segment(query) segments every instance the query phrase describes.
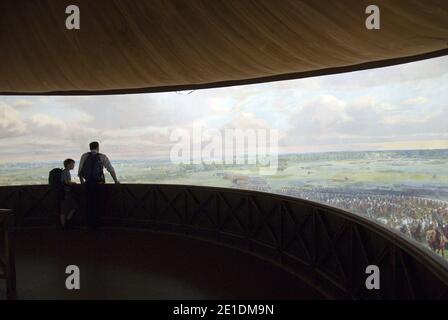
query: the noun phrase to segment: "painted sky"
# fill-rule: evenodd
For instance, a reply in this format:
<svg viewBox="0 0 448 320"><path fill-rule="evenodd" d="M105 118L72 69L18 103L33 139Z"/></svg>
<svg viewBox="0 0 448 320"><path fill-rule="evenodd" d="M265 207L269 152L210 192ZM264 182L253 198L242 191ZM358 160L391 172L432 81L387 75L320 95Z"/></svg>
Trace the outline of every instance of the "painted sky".
<svg viewBox="0 0 448 320"><path fill-rule="evenodd" d="M0 96L0 162L22 162L59 160L70 157L78 160L80 153L85 152L90 141L97 140L101 143L101 150L114 159L127 159L157 157L168 157L172 143L169 138L173 129L190 128L195 124L208 128L267 128L276 128L280 134L279 149L281 153L372 150L448 148L448 56L390 67L335 75L260 84L213 89L198 90L189 94L173 92L129 95L44 97L40 96Z"/></svg>

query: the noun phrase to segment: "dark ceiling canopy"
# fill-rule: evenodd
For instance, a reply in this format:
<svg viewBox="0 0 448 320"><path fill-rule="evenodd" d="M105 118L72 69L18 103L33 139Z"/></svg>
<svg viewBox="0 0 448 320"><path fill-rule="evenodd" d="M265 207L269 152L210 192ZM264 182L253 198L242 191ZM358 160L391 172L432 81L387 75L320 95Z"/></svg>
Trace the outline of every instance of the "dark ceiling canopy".
<svg viewBox="0 0 448 320"><path fill-rule="evenodd" d="M373 2L380 8L380 30L368 30L365 26L366 8L373 1L355 0L308 0L96 0L0 0L0 94L94 94L152 92L203 88L297 78L379 67L448 54L448 0L377 0ZM80 10L80 30L67 30L65 8L70 5L77 5Z"/></svg>

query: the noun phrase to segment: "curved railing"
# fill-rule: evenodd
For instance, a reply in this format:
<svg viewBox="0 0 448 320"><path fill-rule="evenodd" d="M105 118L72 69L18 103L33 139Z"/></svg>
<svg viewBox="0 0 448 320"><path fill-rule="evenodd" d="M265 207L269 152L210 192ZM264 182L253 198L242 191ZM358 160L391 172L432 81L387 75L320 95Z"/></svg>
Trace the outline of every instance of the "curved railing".
<svg viewBox="0 0 448 320"><path fill-rule="evenodd" d="M102 192L102 223L106 227L142 228L153 231L174 233L180 235L194 237L232 247L267 260L294 274L329 298L368 299L411 299L415 298L432 299L448 298L448 266L446 262L433 254L414 241L403 237L399 233L380 225L369 219L341 210L301 199L267 193L210 187L175 185L122 184L118 185L104 185ZM32 186L16 186L0 187L0 207L14 209L17 228L56 225L58 220L56 195L44 185ZM377 265L380 271L380 289L367 290L366 285L366 268L370 265ZM82 212L75 217L75 223L82 224L85 200L84 189L78 185L72 190Z"/></svg>

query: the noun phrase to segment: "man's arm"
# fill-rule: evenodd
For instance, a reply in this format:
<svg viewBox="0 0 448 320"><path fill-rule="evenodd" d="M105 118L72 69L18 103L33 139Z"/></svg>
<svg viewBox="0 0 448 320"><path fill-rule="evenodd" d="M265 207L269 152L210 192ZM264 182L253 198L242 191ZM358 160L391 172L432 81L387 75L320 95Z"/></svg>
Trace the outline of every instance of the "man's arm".
<svg viewBox="0 0 448 320"><path fill-rule="evenodd" d="M102 154L102 155L101 159L102 163L108 172L109 172L113 179L116 184L119 183L118 179L117 179L115 171L113 167L110 162L110 161L106 155Z"/></svg>
<svg viewBox="0 0 448 320"><path fill-rule="evenodd" d="M86 155L87 154L83 154L81 157L79 164L78 171L78 176L80 180L81 184L83 184L85 182L83 177L82 176L82 169L85 161Z"/></svg>

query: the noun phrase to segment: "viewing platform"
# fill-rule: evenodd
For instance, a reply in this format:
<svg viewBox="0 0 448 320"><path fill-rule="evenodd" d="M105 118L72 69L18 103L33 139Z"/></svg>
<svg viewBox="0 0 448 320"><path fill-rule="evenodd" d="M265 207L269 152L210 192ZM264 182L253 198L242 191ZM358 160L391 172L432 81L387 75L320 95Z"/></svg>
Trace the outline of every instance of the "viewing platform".
<svg viewBox="0 0 448 320"><path fill-rule="evenodd" d="M17 299L207 299L321 299L322 295L305 284L296 277L265 261L232 249L189 238L184 239L176 236L136 230L108 229L98 234L88 230L71 230L65 231L52 228L21 230L16 232ZM77 265L80 270L80 290L67 290L65 286L66 275L65 270L68 265ZM4 287L0 285L2 297L4 299Z"/></svg>
<svg viewBox="0 0 448 320"><path fill-rule="evenodd" d="M432 253L416 242L371 220L349 212L305 200L268 193L230 189L181 185L126 184L116 185L103 185L101 214L102 228L99 233L85 228L85 191L82 185L75 186L73 192L80 209L74 216L73 229L63 231L58 225L58 206L56 194L45 185L0 187L0 208L13 209L15 229L11 235L12 251L15 255L17 299L417 299L448 299L448 266L446 261ZM67 290L65 286L67 265L78 265L81 276L81 290ZM366 268L370 265L378 266L381 273L381 288L377 290L366 289ZM5 298L4 282L0 280L0 297Z"/></svg>

